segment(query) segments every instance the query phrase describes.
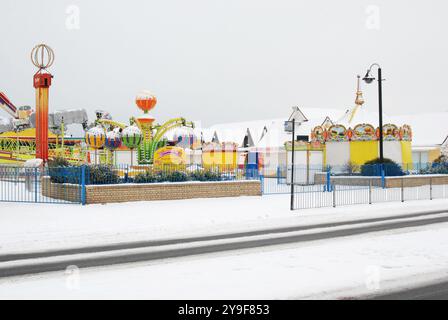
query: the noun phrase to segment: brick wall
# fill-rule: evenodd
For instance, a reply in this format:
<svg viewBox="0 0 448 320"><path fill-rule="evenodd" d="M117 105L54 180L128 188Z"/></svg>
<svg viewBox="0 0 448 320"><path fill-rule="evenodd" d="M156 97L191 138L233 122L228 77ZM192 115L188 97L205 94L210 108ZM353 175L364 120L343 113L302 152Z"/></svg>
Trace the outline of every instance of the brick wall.
<svg viewBox="0 0 448 320"><path fill-rule="evenodd" d="M385 177L385 188L401 188L403 182L403 187L417 187L431 184L436 185L448 185L448 175L410 175L412 176L396 177ZM372 179L372 186L381 186L382 184L381 177L363 177L359 176L349 177L350 176L343 177L331 176L331 182L339 185L362 186L368 186ZM326 173L315 173L315 184L326 184Z"/></svg>
<svg viewBox="0 0 448 320"><path fill-rule="evenodd" d="M74 202L81 203L81 191L80 193L81 186L72 184L63 184L51 183L50 177L43 177L41 181L41 185L42 195L49 198Z"/></svg>
<svg viewBox="0 0 448 320"><path fill-rule="evenodd" d="M86 186L86 204L127 202L136 201L170 200L200 198L236 197L241 196L261 196L261 183L257 180L252 181L237 181L215 182L172 183L138 184L98 185L90 185ZM81 202L80 186L76 185L51 183L49 177L42 178L42 194L46 197L74 202Z"/></svg>
<svg viewBox="0 0 448 320"><path fill-rule="evenodd" d="M86 204L140 201L169 200L201 198L235 197L242 196L261 196L261 185L260 181L233 181L231 182L204 182L182 183L166 183L144 184L97 185L95 186L86 186Z"/></svg>

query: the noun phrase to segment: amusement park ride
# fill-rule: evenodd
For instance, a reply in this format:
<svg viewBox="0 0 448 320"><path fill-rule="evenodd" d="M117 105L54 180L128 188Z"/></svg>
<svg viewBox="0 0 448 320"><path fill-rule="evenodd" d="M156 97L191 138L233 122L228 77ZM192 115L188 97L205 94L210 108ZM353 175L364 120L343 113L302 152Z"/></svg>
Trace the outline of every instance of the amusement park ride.
<svg viewBox="0 0 448 320"><path fill-rule="evenodd" d="M11 116L13 120L11 122L0 124L0 133L7 131L17 130L16 131L24 129L29 127L30 125L29 117L33 111L30 106L22 106L18 108L11 102L3 92L0 92L0 106L7 114Z"/></svg>
<svg viewBox="0 0 448 320"><path fill-rule="evenodd" d="M148 165L153 164L156 151L162 148L168 153L184 152L179 147L167 146L166 134L176 128L194 128L194 124L183 118L172 119L160 125L154 123L155 119L149 116L148 112L156 106L157 98L146 90L137 95L135 103L145 113L140 116L130 118L129 125L112 120L108 112L100 110L96 111L97 119L89 125L86 111L84 109L60 111L49 113L49 89L52 83L53 75L46 70L54 64L54 51L46 45L40 43L31 51L31 61L38 69L33 78L33 84L36 91L36 112L29 106L24 106L17 108L4 93L0 92L0 106L12 119L8 121L0 121L0 163L19 163L34 158L41 158L45 164L49 159L58 156L64 157L71 163L91 163L90 153L92 149L95 154L94 162L113 163L113 152L118 149L131 151L131 165L133 152L137 149L138 165ZM65 138L65 126L71 124L81 124L86 133L84 138ZM104 156L98 157L98 152Z"/></svg>
<svg viewBox="0 0 448 320"><path fill-rule="evenodd" d="M165 147L167 143L164 137L169 131L179 127L194 128L194 124L183 118L176 118L169 120L161 125L159 124L154 124L155 119L149 116L149 111L153 109L157 102L157 98L148 91L143 91L136 96L136 105L145 113L138 117L131 117L129 125L108 119L99 118L96 122L97 126L86 132L86 141L89 146L96 150L100 148L105 147L112 152L122 144L132 151L137 148L138 160L138 165L144 165L153 164L155 152L160 148ZM167 151L174 148L166 147ZM134 160L131 159L131 165Z"/></svg>

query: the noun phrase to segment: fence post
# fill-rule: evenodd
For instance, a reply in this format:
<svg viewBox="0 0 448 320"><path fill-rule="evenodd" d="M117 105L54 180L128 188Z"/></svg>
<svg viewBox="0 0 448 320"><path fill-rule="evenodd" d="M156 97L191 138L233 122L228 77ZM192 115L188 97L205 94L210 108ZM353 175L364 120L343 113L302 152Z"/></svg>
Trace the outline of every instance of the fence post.
<svg viewBox="0 0 448 320"><path fill-rule="evenodd" d="M331 175L330 168L327 168L327 173L326 177L327 181L326 185L327 187L327 192L331 192Z"/></svg>
<svg viewBox="0 0 448 320"><path fill-rule="evenodd" d="M86 203L86 185L85 181L86 167L84 164L82 167L81 165L81 201L82 205L85 205Z"/></svg>
<svg viewBox="0 0 448 320"><path fill-rule="evenodd" d="M264 193L264 175L260 175L261 190L262 196Z"/></svg>
<svg viewBox="0 0 448 320"><path fill-rule="evenodd" d="M336 185L333 184L332 186L333 198L333 207L336 208Z"/></svg>
<svg viewBox="0 0 448 320"><path fill-rule="evenodd" d="M280 166L277 166L277 184L280 184L281 180L280 179L280 173L281 175L280 170Z"/></svg>
<svg viewBox="0 0 448 320"><path fill-rule="evenodd" d="M372 204L372 179L369 179L369 204Z"/></svg>
<svg viewBox="0 0 448 320"><path fill-rule="evenodd" d="M404 202L404 178L402 178L401 181L401 202Z"/></svg>
<svg viewBox="0 0 448 320"><path fill-rule="evenodd" d="M34 181L35 197L35 201L37 204L38 200L38 193L37 186L38 188L37 180L38 174L37 172L38 168L36 168L38 167L34 168Z"/></svg>
<svg viewBox="0 0 448 320"><path fill-rule="evenodd" d="M430 200L433 200L433 186L432 179L430 176L429 180L430 178L430 184L429 182L430 188Z"/></svg>
<svg viewBox="0 0 448 320"><path fill-rule="evenodd" d="M382 188L385 189L385 174L384 165L382 164L380 164L381 174L381 178Z"/></svg>

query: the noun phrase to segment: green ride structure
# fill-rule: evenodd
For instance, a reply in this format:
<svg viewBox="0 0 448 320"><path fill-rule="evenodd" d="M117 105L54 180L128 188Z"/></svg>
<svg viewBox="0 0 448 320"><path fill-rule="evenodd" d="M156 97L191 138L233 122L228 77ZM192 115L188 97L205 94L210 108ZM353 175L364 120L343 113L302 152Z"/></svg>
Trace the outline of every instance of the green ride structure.
<svg viewBox="0 0 448 320"><path fill-rule="evenodd" d="M107 119L99 119L95 122L104 128L104 131L119 129L121 133L121 142L132 151L137 148L138 162L139 165L153 165L155 152L160 148L166 146L168 142L165 135L173 129L183 127L194 128L194 123L182 117L171 119L162 124L154 124L155 119L148 115L149 111L153 109L157 102L156 97L147 91L143 91L137 96L136 101L137 106L145 113L141 116L129 119L130 125L128 125ZM131 163L134 161L131 158Z"/></svg>

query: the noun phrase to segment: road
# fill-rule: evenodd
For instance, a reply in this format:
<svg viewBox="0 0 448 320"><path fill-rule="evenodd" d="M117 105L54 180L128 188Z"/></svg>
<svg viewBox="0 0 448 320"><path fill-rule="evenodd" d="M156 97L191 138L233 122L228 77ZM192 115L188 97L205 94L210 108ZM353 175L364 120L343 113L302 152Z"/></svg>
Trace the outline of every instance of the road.
<svg viewBox="0 0 448 320"><path fill-rule="evenodd" d="M440 283L429 285L424 286L416 288L408 289L391 293L376 296L371 299L376 300L448 300L448 280Z"/></svg>
<svg viewBox="0 0 448 320"><path fill-rule="evenodd" d="M218 240L234 239L246 237L251 237L272 234L279 234L317 229L332 228L344 226L391 221L399 219L405 219L425 217L429 217L441 214L448 213L446 210L430 210L406 215L396 216L355 220L310 225L265 229L253 231L222 234L206 236L188 237L175 239L128 242L113 244L56 250L52 250L37 252L0 255L0 263L4 262L20 260L44 258L78 254L103 252L121 250L143 248L199 242Z"/></svg>
<svg viewBox="0 0 448 320"><path fill-rule="evenodd" d="M67 266L72 265L82 268L97 267L181 257L278 245L352 236L376 232L429 225L448 222L448 213L430 213L426 212L397 218L371 219L353 222L338 223L322 225L306 226L248 232L226 235L157 241L131 243L115 245L35 253L24 255L10 255L0 257L0 278L65 270ZM334 228L338 229L322 231L322 228ZM293 234L301 231L308 231L305 233ZM172 246L181 243L181 247ZM319 229L313 233L313 229ZM35 257L40 259L34 261ZM137 253L134 249L139 249Z"/></svg>

